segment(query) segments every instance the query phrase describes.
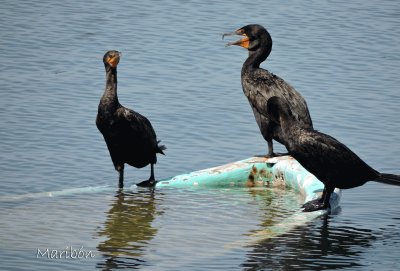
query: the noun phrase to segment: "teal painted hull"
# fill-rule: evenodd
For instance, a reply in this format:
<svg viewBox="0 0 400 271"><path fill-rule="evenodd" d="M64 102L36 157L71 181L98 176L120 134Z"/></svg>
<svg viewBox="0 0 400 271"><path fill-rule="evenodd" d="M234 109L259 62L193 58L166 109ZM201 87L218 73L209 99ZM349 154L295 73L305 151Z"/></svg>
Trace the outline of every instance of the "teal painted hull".
<svg viewBox="0 0 400 271"><path fill-rule="evenodd" d="M261 157L254 157L220 166L192 172L161 180L157 183L156 187L159 188L171 187L175 188L188 187L222 187L289 187L302 194L305 202L317 198L324 188L323 184L313 175L306 170L294 159L290 156L284 156L280 157L269 158ZM336 209L339 205L341 194L340 190L336 189L331 198L331 208Z"/></svg>

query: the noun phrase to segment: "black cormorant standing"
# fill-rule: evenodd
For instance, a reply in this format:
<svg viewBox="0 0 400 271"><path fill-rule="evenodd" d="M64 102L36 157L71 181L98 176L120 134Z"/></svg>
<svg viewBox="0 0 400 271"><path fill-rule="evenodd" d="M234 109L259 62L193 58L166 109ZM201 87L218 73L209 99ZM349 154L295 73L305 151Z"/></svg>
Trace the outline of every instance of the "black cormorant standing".
<svg viewBox="0 0 400 271"><path fill-rule="evenodd" d="M240 35L245 37L237 41L228 43L227 46L232 45L238 45L248 49L248 58L244 63L241 72L241 79L243 91L251 106L257 123L264 138L268 143L268 152L267 156L274 156L272 139L282 143L280 135L279 126L272 122L265 113L265 105L268 99L273 96L281 97L287 101L299 125L305 128L312 128L312 122L308 108L304 99L293 87L277 76L264 69L260 68L260 64L269 56L272 48L272 40L270 35L266 29L260 25L252 24L243 27L231 33L224 34L223 37L229 35Z"/></svg>
<svg viewBox="0 0 400 271"><path fill-rule="evenodd" d="M330 196L335 188L345 189L357 187L362 185L368 181L375 181L397 185L400 185L400 176L391 174L381 173L372 168L347 147L331 136L322 133L312 129L308 129L301 127L293 115L289 105L286 101L279 97L273 97L268 100L266 108L268 114L272 121L281 126L283 144L285 145L291 155L307 170L324 183L325 187L321 198L307 203L303 206L305 211L313 211L328 208Z"/></svg>
<svg viewBox="0 0 400 271"><path fill-rule="evenodd" d="M103 135L110 153L111 158L115 168L119 174L119 187L123 188L124 164L126 163L134 167L139 168L146 167L149 163L151 166L151 174L149 179L138 184L140 186L154 186L156 182L154 175L154 165L157 160L156 153L164 154L165 146L158 145L156 134L150 122L147 118L136 112L121 105L118 100L117 93L117 66L120 60L120 52L116 51L108 51L103 57L106 73L106 85L104 93L99 103L96 124L99 130Z"/></svg>

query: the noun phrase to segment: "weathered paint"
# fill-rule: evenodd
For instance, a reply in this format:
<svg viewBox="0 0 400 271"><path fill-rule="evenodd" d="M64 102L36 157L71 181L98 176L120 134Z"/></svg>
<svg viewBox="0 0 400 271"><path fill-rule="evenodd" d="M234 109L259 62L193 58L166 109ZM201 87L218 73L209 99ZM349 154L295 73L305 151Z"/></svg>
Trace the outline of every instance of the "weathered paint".
<svg viewBox="0 0 400 271"><path fill-rule="evenodd" d="M317 178L302 167L291 155L271 158L259 157L254 157L220 166L192 172L161 180L156 185L157 188L168 187L244 187L268 187L272 186L285 187L290 187L304 195L305 202L317 198L324 187L322 183ZM332 209L336 208L339 204L341 191L337 189L332 197L331 204Z"/></svg>

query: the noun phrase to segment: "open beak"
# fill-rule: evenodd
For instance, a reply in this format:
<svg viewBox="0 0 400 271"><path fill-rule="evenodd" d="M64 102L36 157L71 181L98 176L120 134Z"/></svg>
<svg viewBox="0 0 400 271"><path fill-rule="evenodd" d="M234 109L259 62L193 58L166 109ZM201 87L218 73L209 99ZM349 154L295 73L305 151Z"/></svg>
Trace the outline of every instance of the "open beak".
<svg viewBox="0 0 400 271"><path fill-rule="evenodd" d="M225 47L226 46L237 45L245 48L248 49L250 44L250 41L248 37L243 31L244 30L240 29L233 32L222 34L222 38L223 40L225 36L229 36L236 35L245 36L241 39L233 42L226 43Z"/></svg>
<svg viewBox="0 0 400 271"><path fill-rule="evenodd" d="M118 64L120 60L121 53L119 52L116 53L116 54L109 58L108 63L109 63L111 67L115 68Z"/></svg>

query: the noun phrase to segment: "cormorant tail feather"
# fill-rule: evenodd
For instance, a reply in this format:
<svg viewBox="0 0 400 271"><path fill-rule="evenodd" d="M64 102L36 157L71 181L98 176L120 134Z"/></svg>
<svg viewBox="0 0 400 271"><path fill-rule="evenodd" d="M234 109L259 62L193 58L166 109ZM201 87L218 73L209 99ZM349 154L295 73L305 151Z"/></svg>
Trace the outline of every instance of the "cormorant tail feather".
<svg viewBox="0 0 400 271"><path fill-rule="evenodd" d="M400 176L398 175L391 174L381 173L379 177L373 181L376 181L382 183L394 185L396 185L400 186Z"/></svg>
<svg viewBox="0 0 400 271"><path fill-rule="evenodd" d="M158 153L165 155L165 154L166 153L162 152L168 148L164 145L158 145ZM156 142L158 143L156 144L158 144L162 141L160 140Z"/></svg>

